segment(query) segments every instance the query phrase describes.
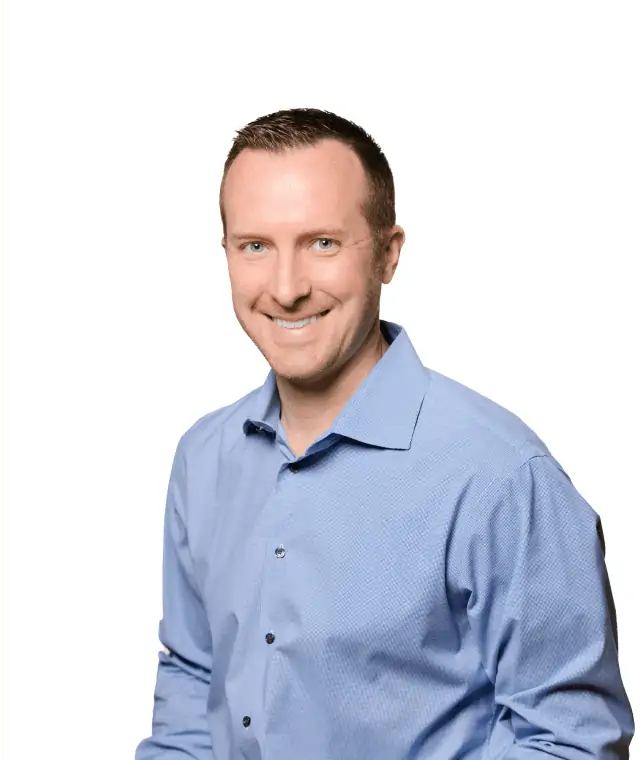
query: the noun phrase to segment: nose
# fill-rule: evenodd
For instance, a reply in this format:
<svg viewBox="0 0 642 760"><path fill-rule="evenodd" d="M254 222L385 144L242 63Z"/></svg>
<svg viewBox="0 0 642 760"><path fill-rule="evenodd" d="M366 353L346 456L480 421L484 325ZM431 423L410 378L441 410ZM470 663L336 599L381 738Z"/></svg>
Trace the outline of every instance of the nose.
<svg viewBox="0 0 642 760"><path fill-rule="evenodd" d="M292 309L296 303L310 294L311 288L311 281L304 262L302 254L296 251L279 251L273 260L273 267L270 280L270 295L283 309Z"/></svg>

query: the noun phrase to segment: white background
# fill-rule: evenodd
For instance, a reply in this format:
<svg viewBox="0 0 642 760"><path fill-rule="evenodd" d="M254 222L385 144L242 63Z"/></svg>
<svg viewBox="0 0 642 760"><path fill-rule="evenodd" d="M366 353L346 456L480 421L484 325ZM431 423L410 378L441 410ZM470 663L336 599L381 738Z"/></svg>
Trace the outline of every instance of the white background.
<svg viewBox="0 0 642 760"><path fill-rule="evenodd" d="M216 204L220 171L235 130L261 114L295 105L327 108L363 124L383 146L396 176L398 219L408 235L397 277L384 293L382 317L404 324L425 364L472 387L515 412L540 435L603 520L608 564L618 612L622 674L636 713L642 710L642 687L639 646L640 524L640 265L642 249L642 6L635 2L439 3L300 3L111 2L4 2L4 675L4 744L6 760L127 758L150 728L160 606L162 520L169 469L178 437L199 417L261 384L268 366L234 321Z"/></svg>

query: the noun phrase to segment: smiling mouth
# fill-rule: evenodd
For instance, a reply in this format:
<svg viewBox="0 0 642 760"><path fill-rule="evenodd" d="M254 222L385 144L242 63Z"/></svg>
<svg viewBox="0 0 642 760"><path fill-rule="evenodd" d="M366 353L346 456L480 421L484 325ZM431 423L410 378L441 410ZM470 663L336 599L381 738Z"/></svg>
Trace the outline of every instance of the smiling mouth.
<svg viewBox="0 0 642 760"><path fill-rule="evenodd" d="M268 317L278 326L287 329L301 329L309 325L316 323L320 319L329 313L329 309L318 314L308 318L296 321L286 320L272 317Z"/></svg>

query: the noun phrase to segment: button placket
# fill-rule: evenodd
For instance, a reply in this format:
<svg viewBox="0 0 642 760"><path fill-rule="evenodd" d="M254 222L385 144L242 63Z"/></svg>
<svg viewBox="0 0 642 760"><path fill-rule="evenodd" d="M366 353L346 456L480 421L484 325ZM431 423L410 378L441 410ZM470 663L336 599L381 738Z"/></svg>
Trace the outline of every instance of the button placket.
<svg viewBox="0 0 642 760"><path fill-rule="evenodd" d="M275 484L269 499L273 507L277 507L274 513L271 531L275 539L283 529L291 515L292 508L288 500L280 501L283 497L282 486L287 490L287 473L282 465ZM279 563L275 562L274 571L270 571L270 565L264 566L264 570L267 574L266 582L263 586L263 595L267 594L282 571L277 571L276 567ZM267 602L261 605L262 610L261 621L267 627L271 626L270 606ZM281 560L285 558L286 552L283 542L273 545L275 560ZM276 640L276 635L269 630L264 636L265 645L272 645ZM297 462L292 462L285 467L291 472L296 474L302 466ZM243 719L243 725L247 728L250 724L250 717L246 715ZM271 653L266 652L267 660L271 659ZM272 576L272 572L276 572L277 576ZM274 587L278 589L278 582Z"/></svg>

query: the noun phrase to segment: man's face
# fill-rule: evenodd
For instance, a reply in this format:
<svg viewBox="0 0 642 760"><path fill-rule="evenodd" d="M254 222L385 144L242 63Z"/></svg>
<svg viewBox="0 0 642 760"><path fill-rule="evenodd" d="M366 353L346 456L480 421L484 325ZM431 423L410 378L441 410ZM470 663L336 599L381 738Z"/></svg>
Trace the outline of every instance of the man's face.
<svg viewBox="0 0 642 760"><path fill-rule="evenodd" d="M337 140L325 140L315 145L279 153L246 149L240 153L229 170L222 193L226 220L226 249L234 309L240 324L279 376L300 384L317 383L334 374L359 352L372 332L378 315L381 285L391 280L403 241L403 231L397 232L396 241L376 262L371 231L361 208L367 192L367 177L356 154Z"/></svg>

